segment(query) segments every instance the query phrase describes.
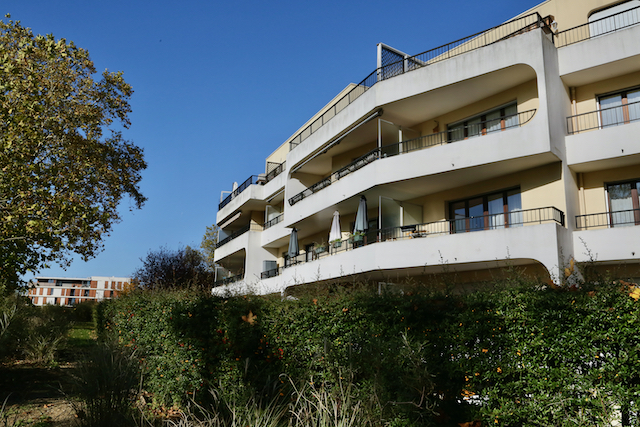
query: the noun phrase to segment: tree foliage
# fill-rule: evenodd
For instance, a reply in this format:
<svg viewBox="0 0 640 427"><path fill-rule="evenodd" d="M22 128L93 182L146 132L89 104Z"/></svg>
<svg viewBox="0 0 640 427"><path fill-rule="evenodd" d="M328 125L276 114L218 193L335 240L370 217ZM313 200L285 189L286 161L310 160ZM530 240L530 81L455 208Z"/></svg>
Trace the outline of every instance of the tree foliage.
<svg viewBox="0 0 640 427"><path fill-rule="evenodd" d="M133 275L134 280L143 288L152 290L167 289L177 289L193 287L199 287L208 290L213 284L214 273L209 269L202 253L187 246L174 251L162 246L158 251L150 251L145 258L141 259L143 266L136 270Z"/></svg>
<svg viewBox="0 0 640 427"><path fill-rule="evenodd" d="M95 256L102 246L102 239L121 218L117 208L123 197L130 196L134 208L141 208L145 200L139 189L140 174L146 167L142 149L125 140L118 129L129 127L131 86L125 82L122 72L104 71L99 79L94 80L95 68L87 51L63 39L55 40L52 35L35 35L17 21L0 21L0 180L0 279L10 283L29 270L36 270L51 261L67 264L73 252L87 259Z"/></svg>
<svg viewBox="0 0 640 427"><path fill-rule="evenodd" d="M202 253L209 268L213 270L216 265L214 259L216 245L218 240L219 232L219 226L215 225L208 226L204 235L202 239L200 247Z"/></svg>

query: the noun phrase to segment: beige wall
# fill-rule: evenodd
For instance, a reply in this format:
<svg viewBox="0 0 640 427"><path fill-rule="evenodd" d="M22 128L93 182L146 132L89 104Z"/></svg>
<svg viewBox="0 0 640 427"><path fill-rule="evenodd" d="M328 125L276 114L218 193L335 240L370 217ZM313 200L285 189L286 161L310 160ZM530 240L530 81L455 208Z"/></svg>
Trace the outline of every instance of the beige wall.
<svg viewBox="0 0 640 427"><path fill-rule="evenodd" d="M377 141L373 140L361 146L346 152L337 155L332 158L332 166L331 170L334 172L347 165L353 161L357 158L373 150L377 147Z"/></svg>
<svg viewBox="0 0 640 427"><path fill-rule="evenodd" d="M597 96L603 94L617 91L636 86L640 86L640 71L629 74L601 81L595 83L582 86L576 88L576 106L577 114L580 114L595 111L597 110Z"/></svg>
<svg viewBox="0 0 640 427"><path fill-rule="evenodd" d="M477 102L427 121L412 128L419 129L422 136L434 133L445 131L448 124L457 122L464 119L478 114L513 101L516 101L518 105L517 110L520 112L538 108L539 100L538 101L537 81L535 79Z"/></svg>
<svg viewBox="0 0 640 427"><path fill-rule="evenodd" d="M449 202L503 190L519 186L521 190L522 209L532 209L553 206L566 213L566 207L561 164L555 163L544 166L465 186L433 194L410 201L423 206L423 222L431 222L443 220L448 218L448 206Z"/></svg>
<svg viewBox="0 0 640 427"><path fill-rule="evenodd" d="M538 12L543 17L553 15L558 25L558 31L562 31L587 23L589 15L601 9L624 2L619 0L549 0L525 12L520 16L527 15L534 12Z"/></svg>
<svg viewBox="0 0 640 427"><path fill-rule="evenodd" d="M607 211L608 207L607 195L605 189L605 184L640 178L640 169L637 165L598 171L582 174L582 182L584 198L583 206L581 208L581 214L602 213Z"/></svg>

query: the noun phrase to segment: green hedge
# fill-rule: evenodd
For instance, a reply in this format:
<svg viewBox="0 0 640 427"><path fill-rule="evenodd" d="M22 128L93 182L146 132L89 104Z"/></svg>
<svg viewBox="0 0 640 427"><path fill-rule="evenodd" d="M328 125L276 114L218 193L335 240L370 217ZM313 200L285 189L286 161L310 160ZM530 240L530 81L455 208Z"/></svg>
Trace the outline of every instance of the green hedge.
<svg viewBox="0 0 640 427"><path fill-rule="evenodd" d="M99 312L102 336L114 334L122 344L135 347L147 370L145 387L161 404L182 404L193 393L201 397L212 387L233 398L287 395L285 375L295 382L314 381L335 382L342 375L357 385L362 401L375 396L380 417L388 420L399 415L422 425L428 422L456 423L482 419L488 425L602 425L620 405L624 420L636 420L640 398L640 360L639 303L628 296L629 290L617 283L570 291L527 286L515 287L502 286L465 295L425 294L398 295L340 291L292 301L253 296L224 299L184 292L162 293L135 293L101 305Z"/></svg>

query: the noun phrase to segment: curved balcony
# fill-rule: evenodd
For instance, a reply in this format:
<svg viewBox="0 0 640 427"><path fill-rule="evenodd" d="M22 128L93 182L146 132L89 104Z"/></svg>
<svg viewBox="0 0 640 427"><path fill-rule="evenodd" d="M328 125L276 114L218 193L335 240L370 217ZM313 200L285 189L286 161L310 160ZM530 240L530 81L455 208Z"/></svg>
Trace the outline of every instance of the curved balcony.
<svg viewBox="0 0 640 427"><path fill-rule="evenodd" d="M438 236L477 232L487 230L498 230L513 229L524 226L549 223L555 223L563 227L565 226L565 213L554 207L530 209L514 211L507 213L496 214L454 219L373 230L361 235L330 244L328 248L314 252L312 258L303 253L292 259L288 259L285 267L281 267L271 270L262 272L261 278L266 279L280 275L287 268L334 256L363 247L382 242L423 238L428 238L432 236Z"/></svg>
<svg viewBox="0 0 640 427"><path fill-rule="evenodd" d="M329 186L333 183L379 159L405 154L439 145L443 145L466 139L460 136L467 134L481 136L522 126L530 121L536 113L536 109L526 111L496 119L480 122L473 125L424 136L377 148L358 158L346 166L340 169L289 199L289 204L292 206L307 197Z"/></svg>
<svg viewBox="0 0 640 427"><path fill-rule="evenodd" d="M542 18L538 13L534 12L483 31L413 56L402 56L394 51L388 50L386 55L382 60L383 64L375 70L343 96L334 102L315 120L295 135L289 142L291 151L377 83L421 68L439 62L503 41L538 28L543 28L547 34L554 35L549 26L551 22L550 17Z"/></svg>

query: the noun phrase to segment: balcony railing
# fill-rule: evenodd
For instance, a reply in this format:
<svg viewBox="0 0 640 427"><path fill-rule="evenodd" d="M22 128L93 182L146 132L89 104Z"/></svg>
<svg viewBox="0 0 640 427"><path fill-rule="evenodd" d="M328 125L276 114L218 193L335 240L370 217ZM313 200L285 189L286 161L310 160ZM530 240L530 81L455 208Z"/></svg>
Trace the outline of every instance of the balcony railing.
<svg viewBox="0 0 640 427"><path fill-rule="evenodd" d="M576 229L581 230L586 230L590 228L607 228L640 225L640 209L632 209L630 210L616 211L576 216Z"/></svg>
<svg viewBox="0 0 640 427"><path fill-rule="evenodd" d="M214 283L214 287L225 285L229 284L234 283L242 279L242 275L235 275L225 278L216 280Z"/></svg>
<svg viewBox="0 0 640 427"><path fill-rule="evenodd" d="M478 123L462 128L457 128L404 141L396 144L386 145L375 149L358 158L346 166L340 169L289 199L290 206L319 191L346 176L381 158L390 157L466 139L462 135L467 134L471 137L484 135L521 126L529 122L535 114L536 109L530 110Z"/></svg>
<svg viewBox="0 0 640 427"><path fill-rule="evenodd" d="M556 43L556 47L560 48L569 45L595 37L621 30L640 23L640 7L637 7L612 15L569 29L557 33L555 37Z"/></svg>
<svg viewBox="0 0 640 427"><path fill-rule="evenodd" d="M283 162L279 164L277 163L271 162L267 162L267 173L265 179L265 183L269 182L284 171L286 162Z"/></svg>
<svg viewBox="0 0 640 427"><path fill-rule="evenodd" d="M263 228L265 230L277 224L283 220L284 216L284 214L281 214L264 223Z"/></svg>
<svg viewBox="0 0 640 427"><path fill-rule="evenodd" d="M640 101L617 106L606 108L590 112L567 117L567 130L569 135L591 130L604 128L626 124L640 120Z"/></svg>
<svg viewBox="0 0 640 427"><path fill-rule="evenodd" d="M219 204L219 209L221 209L229 203L247 188L251 185L258 183L258 175L252 175L234 190L223 200Z"/></svg>
<svg viewBox="0 0 640 427"><path fill-rule="evenodd" d="M238 230L234 232L222 240L221 240L216 244L215 249L219 248L232 240L249 231L261 231L264 229L258 224L251 223L247 224Z"/></svg>
<svg viewBox="0 0 640 427"><path fill-rule="evenodd" d="M286 162L279 164L271 162L267 163L268 174L253 175L243 182L224 199L219 204L219 209L221 209L229 203L251 185L257 184L259 185L263 185L267 183L283 172Z"/></svg>
<svg viewBox="0 0 640 427"><path fill-rule="evenodd" d="M550 23L550 17L543 18L537 12L515 19L489 29L421 53L383 66L375 70L342 97L335 102L319 117L295 136L290 142L291 151L341 111L357 99L376 83L465 53L511 38L538 28L543 28L553 38L553 34L549 27Z"/></svg>
<svg viewBox="0 0 640 427"><path fill-rule="evenodd" d="M447 220L418 224L372 230L362 236L357 236L332 244L323 252L315 253L310 257L304 253L292 259L287 259L286 266L263 272L260 277L264 279L277 276L282 273L284 268L320 259L364 246L387 241L421 238L426 238L430 236L468 232L515 228L529 225L555 222L561 226L565 227L565 213L554 207L540 208L521 210L504 213Z"/></svg>

